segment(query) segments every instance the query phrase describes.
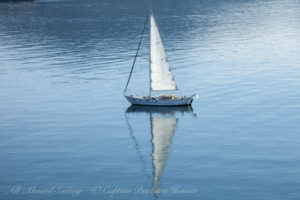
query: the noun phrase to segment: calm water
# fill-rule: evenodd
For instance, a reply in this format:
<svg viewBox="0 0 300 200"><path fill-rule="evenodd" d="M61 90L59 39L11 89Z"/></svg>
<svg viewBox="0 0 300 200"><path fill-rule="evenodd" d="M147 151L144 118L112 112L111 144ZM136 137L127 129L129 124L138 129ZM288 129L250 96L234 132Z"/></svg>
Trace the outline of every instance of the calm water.
<svg viewBox="0 0 300 200"><path fill-rule="evenodd" d="M41 0L34 3L0 3L0 199L123 199L252 199L300 199L300 6L299 0L260 0L248 1L222 0L184 1L174 0L152 1L152 7L164 39L167 55L181 93L185 95L198 94L200 99L195 100L192 108L172 109L150 109L131 107L122 95L146 15L149 9L149 2L142 0L107 0L63 1ZM128 93L147 94L149 85L148 72L149 35L147 30Z"/></svg>

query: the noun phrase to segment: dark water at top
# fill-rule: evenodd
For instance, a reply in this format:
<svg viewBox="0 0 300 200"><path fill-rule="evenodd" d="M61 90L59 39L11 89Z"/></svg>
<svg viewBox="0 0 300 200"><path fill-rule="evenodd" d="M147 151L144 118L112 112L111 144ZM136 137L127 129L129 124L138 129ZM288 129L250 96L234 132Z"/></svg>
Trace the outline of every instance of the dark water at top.
<svg viewBox="0 0 300 200"><path fill-rule="evenodd" d="M169 62L181 93L185 95L199 94L199 99L195 100L192 108L171 109L150 109L131 107L123 96L123 91L133 59L144 21L149 9L149 2L137 0L103 0L61 1L41 0L34 3L0 3L0 199L204 199L286 199L300 199L300 18L300 2L296 0L212 1L172 0L152 1L152 7L164 39L164 43ZM149 35L147 30L129 89L129 93L148 94L148 71Z"/></svg>

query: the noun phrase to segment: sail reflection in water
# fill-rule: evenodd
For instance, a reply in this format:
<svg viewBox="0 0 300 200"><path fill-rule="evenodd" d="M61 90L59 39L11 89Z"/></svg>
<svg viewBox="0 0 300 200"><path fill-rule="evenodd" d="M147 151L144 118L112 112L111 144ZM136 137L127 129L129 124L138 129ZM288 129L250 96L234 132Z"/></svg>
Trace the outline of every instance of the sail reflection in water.
<svg viewBox="0 0 300 200"><path fill-rule="evenodd" d="M152 165L153 169L152 176L152 188L156 197L160 192L159 185L160 179L163 173L166 163L168 155L168 150L172 143L172 139L174 135L179 120L176 116L176 113L182 113L188 112L194 114L191 106L175 107L159 107L139 106L135 106L133 105L126 109L126 113L145 113L149 115L151 128L152 158ZM135 136L133 134L133 130L126 117L132 137L136 146L138 152L140 148ZM139 153L140 158L144 164L146 159L142 157L140 151Z"/></svg>

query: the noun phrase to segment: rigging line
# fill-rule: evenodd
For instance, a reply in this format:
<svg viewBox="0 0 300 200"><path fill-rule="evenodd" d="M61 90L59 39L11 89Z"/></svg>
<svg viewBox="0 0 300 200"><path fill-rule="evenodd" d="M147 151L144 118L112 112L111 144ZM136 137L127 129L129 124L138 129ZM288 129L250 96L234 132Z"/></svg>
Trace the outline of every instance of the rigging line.
<svg viewBox="0 0 300 200"><path fill-rule="evenodd" d="M132 67L131 68L130 74L125 88L124 90L124 94L125 94L130 80L133 70L136 60L139 50L141 43L144 33L147 23L148 18L148 14L147 16L144 24L144 26L140 40L138 46L135 57L133 63Z"/></svg>

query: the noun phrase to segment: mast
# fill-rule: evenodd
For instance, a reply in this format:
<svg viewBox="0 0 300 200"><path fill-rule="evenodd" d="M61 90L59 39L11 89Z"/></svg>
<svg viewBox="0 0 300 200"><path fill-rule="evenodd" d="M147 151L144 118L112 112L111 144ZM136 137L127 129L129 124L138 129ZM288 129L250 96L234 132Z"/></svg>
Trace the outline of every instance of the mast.
<svg viewBox="0 0 300 200"><path fill-rule="evenodd" d="M149 29L149 34L150 32L149 37L150 35L149 40L150 40L149 43L149 97L151 97L151 91L152 93L151 84L151 31L152 25L151 27L151 22L149 21L150 22ZM152 14L152 10L150 10L149 17L150 15L150 19L151 21Z"/></svg>

